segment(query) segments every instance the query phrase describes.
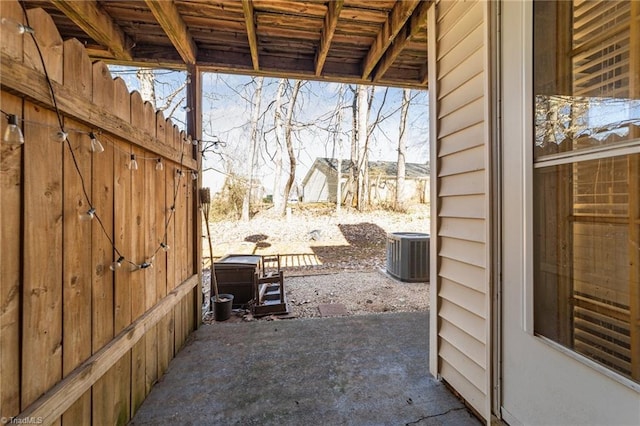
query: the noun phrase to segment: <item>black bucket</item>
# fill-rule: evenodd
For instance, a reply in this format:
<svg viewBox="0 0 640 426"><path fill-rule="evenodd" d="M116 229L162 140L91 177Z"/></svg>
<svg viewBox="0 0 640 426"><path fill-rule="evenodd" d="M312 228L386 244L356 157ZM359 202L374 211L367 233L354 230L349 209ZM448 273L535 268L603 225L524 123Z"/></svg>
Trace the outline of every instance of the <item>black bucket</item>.
<svg viewBox="0 0 640 426"><path fill-rule="evenodd" d="M230 318L232 310L234 295L230 294L219 294L219 301L216 301L215 296L212 299L212 304L214 312L214 317L215 321L224 321Z"/></svg>

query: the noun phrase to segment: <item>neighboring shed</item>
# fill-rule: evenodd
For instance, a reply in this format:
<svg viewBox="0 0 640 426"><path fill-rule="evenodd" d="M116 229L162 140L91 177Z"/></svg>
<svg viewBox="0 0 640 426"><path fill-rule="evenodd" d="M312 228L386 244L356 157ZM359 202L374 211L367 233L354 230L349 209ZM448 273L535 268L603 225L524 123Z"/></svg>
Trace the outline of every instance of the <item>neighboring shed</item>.
<svg viewBox="0 0 640 426"><path fill-rule="evenodd" d="M318 157L314 162L302 181L304 197L303 199L308 202L336 202L337 196L337 159ZM395 197L397 166L397 162L385 161L369 161L370 192L373 202L391 201ZM405 191L407 199L423 203L429 199L429 164L406 163ZM351 163L349 159L342 159L341 165L340 181L344 191L344 186L348 179Z"/></svg>

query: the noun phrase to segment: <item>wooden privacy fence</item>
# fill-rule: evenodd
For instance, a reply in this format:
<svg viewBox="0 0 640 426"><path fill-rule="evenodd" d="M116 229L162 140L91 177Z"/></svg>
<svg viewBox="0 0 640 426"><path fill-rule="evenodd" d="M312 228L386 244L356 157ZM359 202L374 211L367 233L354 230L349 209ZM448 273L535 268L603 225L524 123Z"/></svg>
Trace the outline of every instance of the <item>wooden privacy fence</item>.
<svg viewBox="0 0 640 426"><path fill-rule="evenodd" d="M50 424L124 424L131 418L191 331L198 326L200 314L199 241L196 181L191 179L191 171L197 172L199 159L193 145L183 143L187 137L135 93L129 93L122 79L113 79L104 63L92 63L78 40L62 41L50 16L40 9L28 10L27 18L39 46L69 141L57 142L54 137L60 127L39 54L31 34L17 34L7 23L25 23L25 16L18 3L3 1L0 10L2 18L0 79L1 85L2 133L7 125L6 114L17 114L24 137L24 145L0 144L0 416L6 419L16 416ZM103 153L91 152L90 132L95 132L105 148ZM121 254L125 259L120 269L110 271L110 266ZM94 220L82 220L92 205L96 212ZM137 157L138 170L127 168L133 154ZM134 270L133 265L150 262L154 267Z"/></svg>

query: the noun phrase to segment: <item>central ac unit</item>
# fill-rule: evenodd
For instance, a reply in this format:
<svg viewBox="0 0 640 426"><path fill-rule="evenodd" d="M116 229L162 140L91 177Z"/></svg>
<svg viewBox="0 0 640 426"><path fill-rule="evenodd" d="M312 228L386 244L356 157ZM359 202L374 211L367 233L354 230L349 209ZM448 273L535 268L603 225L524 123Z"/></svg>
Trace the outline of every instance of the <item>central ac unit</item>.
<svg viewBox="0 0 640 426"><path fill-rule="evenodd" d="M412 232L397 232L388 234L387 245L387 273L396 278L402 281L409 282L425 282L429 281L429 252L430 238L429 234Z"/></svg>

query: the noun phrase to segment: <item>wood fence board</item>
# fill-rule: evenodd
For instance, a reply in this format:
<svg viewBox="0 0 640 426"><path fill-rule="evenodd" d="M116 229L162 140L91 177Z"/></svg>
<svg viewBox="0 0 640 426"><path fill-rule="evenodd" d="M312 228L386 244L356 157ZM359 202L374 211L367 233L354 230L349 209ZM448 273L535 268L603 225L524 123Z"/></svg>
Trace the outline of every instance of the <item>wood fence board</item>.
<svg viewBox="0 0 640 426"><path fill-rule="evenodd" d="M134 262L139 265L147 261L146 245L144 224L145 214L145 206L144 202L145 192L145 185L144 185L146 162L140 158L138 162L138 170L131 170L131 197L130 201L132 208L130 221L132 225L130 253ZM132 349L131 392L131 409L133 415L142 403L146 395L145 375L146 345L146 337L143 337ZM146 302L145 279L148 269L131 271L131 285L132 319L136 321L146 310ZM141 149L133 147L131 152L138 158L144 157L144 153ZM140 110L136 103L136 93L133 93L131 106L132 112Z"/></svg>
<svg viewBox="0 0 640 426"><path fill-rule="evenodd" d="M123 79L113 79L105 63L92 64L81 43L75 40L62 41L50 16L38 8L28 11L29 23L34 28L59 109L63 113L72 148L52 140L58 124L40 56L30 35L7 35L8 26L0 26L2 40L15 42L0 45L0 78L2 111L26 116L25 144L17 147L0 144L1 197L0 212L0 414L45 417L46 424L126 424L195 326L197 284L194 224L196 188L189 173L197 168L192 145L181 143L186 135L148 104L143 104L138 94L129 94ZM19 22L23 13L17 1L3 1L1 15ZM95 131L105 150L101 153L90 153L88 131ZM173 203L175 169L186 171L178 186L179 198ZM154 268L131 272L131 263L139 264L153 257ZM121 270L113 273L108 266L121 254L127 259ZM133 172L126 168L131 151L138 156L139 171ZM78 218L93 205L98 216L87 223ZM156 156L162 156L165 172L155 171ZM172 250L155 252L165 237ZM168 207L174 203L176 212L169 221ZM78 173L73 153L83 180Z"/></svg>
<svg viewBox="0 0 640 426"><path fill-rule="evenodd" d="M175 203L176 207L174 217L176 245L175 282L181 282L186 272L184 265L186 254L184 245L186 241L185 228L186 219L184 211L185 207L186 175L180 168L181 174L176 174L175 179L175 183L177 190ZM175 348L176 352L181 348L185 339L184 333L183 308L182 302L176 306L174 315L175 327Z"/></svg>
<svg viewBox="0 0 640 426"><path fill-rule="evenodd" d="M105 132L127 140L156 154L171 160L179 162L181 157L181 150L169 148L156 142L151 136L113 114L113 108L107 109L79 97L59 83L53 82L52 86L57 94L57 103L61 112L89 125L94 125ZM17 62L6 54L0 52L0 79L2 86L31 100L36 103L52 107L51 101L50 90L44 78L39 72ZM184 158L184 166L194 170L198 168L195 160L188 158ZM94 67L103 65L110 82L114 84L106 67L101 62L95 62Z"/></svg>
<svg viewBox="0 0 640 426"><path fill-rule="evenodd" d="M144 197L145 215L143 218L146 237L146 244L145 253L153 258L154 267L144 271L145 285L145 311L153 307L157 303L156 272L156 260L160 261L160 253L165 253L160 248L160 239L162 236L156 224L156 182L158 178L154 163L146 159L144 171ZM145 363L145 394L149 393L151 388L158 378L158 357L157 326L154 326L145 337L145 354L146 358ZM151 110L152 113L150 122L153 124L153 131L155 135L155 113ZM150 154L145 153L145 157L150 158ZM155 206L150 209L149 206Z"/></svg>
<svg viewBox="0 0 640 426"><path fill-rule="evenodd" d="M46 70L51 80L62 84L63 79L63 43L51 16L47 14L44 9L29 9L27 12L28 22L31 27L38 30L33 34L36 40L46 66ZM24 64L35 70L42 71L43 67L40 55L32 37L24 37Z"/></svg>
<svg viewBox="0 0 640 426"><path fill-rule="evenodd" d="M92 201L102 225L96 220L92 221L92 259L93 273L92 306L92 353L96 353L114 337L114 274L109 268L116 255L109 238L113 239L114 231L114 169L115 149L108 139L103 137L105 151L93 159ZM113 371L109 371L96 382L92 390L92 409L93 419L98 418L106 424L113 423L113 407L116 396L113 391L117 381ZM113 84L104 68L94 64L92 68L92 102L106 109L113 110L114 94ZM106 233L102 230L103 225Z"/></svg>
<svg viewBox="0 0 640 426"><path fill-rule="evenodd" d="M24 35L16 33L11 25L0 25L0 39L3 43L0 43L0 51L18 62L22 62L23 58L24 44ZM22 9L17 1L12 1L10 2L3 2L2 7L2 16L16 23L24 23L23 13Z"/></svg>
<svg viewBox="0 0 640 426"><path fill-rule="evenodd" d="M114 242L124 256L129 256L130 240L133 226L131 218L131 173L127 166L130 159L130 148L128 143L119 140L113 141L114 151ZM131 281L130 264L126 261L121 268L114 273L114 333L119 333L131 324L132 320ZM115 375L116 382L114 391L115 403L113 417L109 417L121 424L126 423L130 415L131 393L131 351L127 351L122 358L107 374ZM115 92L116 114L129 116L129 94L126 94L125 102L120 102L120 91L116 88Z"/></svg>
<svg viewBox="0 0 640 426"><path fill-rule="evenodd" d="M88 99L92 99L92 64L90 58L86 53L82 44L77 39L71 39L64 42L63 74L64 78L64 86L68 88L79 96Z"/></svg>
<svg viewBox="0 0 640 426"><path fill-rule="evenodd" d="M84 193L85 189L91 198L92 187L83 188L83 179L90 184L92 180L90 141L87 134L71 131L68 144L64 143L63 162L64 213L63 220L63 323L63 376L67 375L91 355L92 327L87 318L91 318L92 294L92 259L91 255L92 237L92 222L80 220L81 215L86 213L90 207ZM87 391L62 417L63 424L90 424L91 402L91 393ZM81 124L67 121L67 127L82 129Z"/></svg>
<svg viewBox="0 0 640 426"><path fill-rule="evenodd" d="M149 328L154 325L169 312L197 285L197 276L193 276L182 283L166 296L163 300L124 330L115 338L72 373L45 393L39 399L20 414L21 417L43 417L45 423L60 416L80 396L122 358L125 353L130 350L135 343L139 342Z"/></svg>
<svg viewBox="0 0 640 426"><path fill-rule="evenodd" d="M29 103L24 106L25 115L24 138L24 156L30 160L24 163L24 212L23 313L21 406L26 407L60 380L62 375L62 264L59 254L62 250L62 174L61 169L63 144L51 140L57 124L56 114Z"/></svg>
<svg viewBox="0 0 640 426"><path fill-rule="evenodd" d="M0 307L0 366L0 413L5 416L16 416L20 411L20 303L22 286L21 281L22 237L20 233L21 223L22 202L21 198L23 183L21 179L23 146L13 146L0 142L0 192L2 199L0 206ZM0 98L0 103L6 112L22 116L22 100L3 91ZM0 135L4 133L7 124L6 120L0 120Z"/></svg>

